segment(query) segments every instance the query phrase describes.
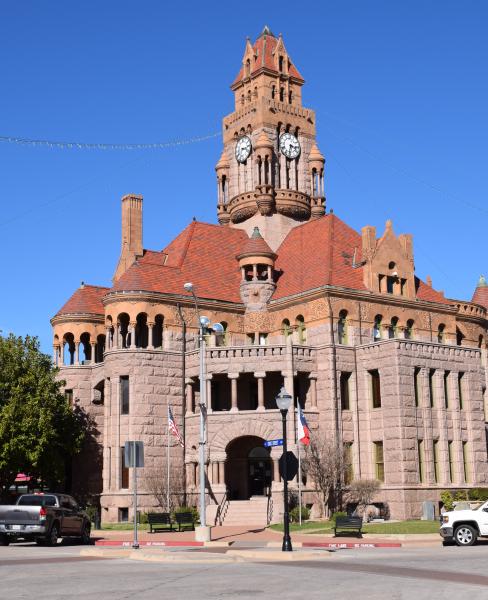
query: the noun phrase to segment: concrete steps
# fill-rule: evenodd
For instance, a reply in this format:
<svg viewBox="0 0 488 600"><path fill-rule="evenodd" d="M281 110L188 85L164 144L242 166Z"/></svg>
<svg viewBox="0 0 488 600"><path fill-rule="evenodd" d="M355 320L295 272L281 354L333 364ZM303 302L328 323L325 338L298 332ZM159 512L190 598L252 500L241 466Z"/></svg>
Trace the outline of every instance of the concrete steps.
<svg viewBox="0 0 488 600"><path fill-rule="evenodd" d="M268 499L265 497L253 497L248 500L237 500L229 501L222 524L226 526L246 526L265 527L268 523L267 517L268 505ZM217 505L211 505L207 507L207 521L212 524L215 523L217 509Z"/></svg>

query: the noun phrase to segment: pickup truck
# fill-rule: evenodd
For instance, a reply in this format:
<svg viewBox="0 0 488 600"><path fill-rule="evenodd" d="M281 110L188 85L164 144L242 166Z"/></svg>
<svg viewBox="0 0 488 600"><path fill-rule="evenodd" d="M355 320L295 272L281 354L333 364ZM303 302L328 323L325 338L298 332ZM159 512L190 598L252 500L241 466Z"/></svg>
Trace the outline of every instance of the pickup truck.
<svg viewBox="0 0 488 600"><path fill-rule="evenodd" d="M488 537L488 501L477 508L472 510L457 510L446 512L441 515L441 521L440 534L443 538L445 543L449 543L453 541L459 546L469 546L474 545L478 537Z"/></svg>
<svg viewBox="0 0 488 600"><path fill-rule="evenodd" d="M65 494L49 493L22 494L15 505L0 505L0 545L7 546L11 542L20 540L25 541L33 540L40 545L55 545L60 537L79 537L82 543L90 543L91 524L88 515L80 508L72 497Z"/></svg>

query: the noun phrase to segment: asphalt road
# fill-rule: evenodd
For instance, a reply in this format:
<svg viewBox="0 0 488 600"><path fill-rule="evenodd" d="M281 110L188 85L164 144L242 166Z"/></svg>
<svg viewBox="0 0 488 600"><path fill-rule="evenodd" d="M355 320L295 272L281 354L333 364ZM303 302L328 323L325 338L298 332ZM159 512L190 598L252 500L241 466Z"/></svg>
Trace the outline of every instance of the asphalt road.
<svg viewBox="0 0 488 600"><path fill-rule="evenodd" d="M412 599L417 600L488 599L488 545L469 548L448 547L409 549L367 549L338 551L318 562L275 562L216 564L181 564L141 562L124 559L104 559L79 556L80 545L61 545L55 548L44 548L31 545L14 545L0 548L0 600L33 598L37 600L93 598L98 600L153 599L253 599L340 599L383 600Z"/></svg>

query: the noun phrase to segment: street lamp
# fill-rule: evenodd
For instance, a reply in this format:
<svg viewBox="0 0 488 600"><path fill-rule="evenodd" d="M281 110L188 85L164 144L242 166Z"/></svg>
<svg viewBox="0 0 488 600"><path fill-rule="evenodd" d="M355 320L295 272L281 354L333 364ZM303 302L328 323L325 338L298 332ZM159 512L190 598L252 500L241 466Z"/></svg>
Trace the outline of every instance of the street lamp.
<svg viewBox="0 0 488 600"><path fill-rule="evenodd" d="M197 297L192 282L184 283L184 289L192 295L194 300L199 326L199 349L200 367L199 371L200 385L200 430L199 453L199 471L200 493L200 527L195 528L195 537L197 541L210 541L210 528L206 523L205 471L206 417L207 402L206 389L205 338L205 333L212 331L218 335L220 335L224 332L224 328L219 322L212 325L209 318L200 314L199 310Z"/></svg>
<svg viewBox="0 0 488 600"><path fill-rule="evenodd" d="M287 414L292 402L292 396L282 387L275 400L277 405L281 412L282 417L283 439L282 470L282 475L284 484L283 489L284 515L284 531L282 547L282 551L293 551L290 535L289 528L288 497L288 485L287 462L287 439L286 422Z"/></svg>

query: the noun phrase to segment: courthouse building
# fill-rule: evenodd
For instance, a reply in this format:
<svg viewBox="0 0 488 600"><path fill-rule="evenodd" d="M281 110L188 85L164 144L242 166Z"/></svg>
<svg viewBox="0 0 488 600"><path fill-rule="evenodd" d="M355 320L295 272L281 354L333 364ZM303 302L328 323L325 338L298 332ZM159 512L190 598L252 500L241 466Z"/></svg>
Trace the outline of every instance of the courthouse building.
<svg viewBox="0 0 488 600"><path fill-rule="evenodd" d="M324 192L325 160L316 142L316 112L302 105L303 78L281 39L265 28L254 44L247 40L240 70L231 86L235 110L223 118L221 155L216 164L218 225L193 221L163 250L145 250L142 237L143 197L134 194L122 197L122 248L111 288L82 284L53 318L54 358L72 401L91 415L94 440L75 464L73 488L100 495L103 521L125 520L132 512L131 481L121 450L128 439L144 441L146 465L139 478L141 511L157 507L145 480L145 473L166 473L167 404L185 438L184 450L171 435L171 457L195 505L198 488L199 406L199 358L197 320L191 295L183 289L186 282L193 282L202 313L225 327L224 337L208 336L207 361L207 422L206 469L210 520L228 490L223 522L263 523L280 518L282 487L277 464L282 448L264 449L263 440L281 438L281 418L274 399L283 384L302 407L313 437L331 439L345 445L350 477L380 479L381 487L376 498L396 519L420 517L423 501L438 501L441 490L488 486L485 397L488 288L482 277L471 301L450 299L415 274L413 235L396 233L390 220L380 232L366 223L359 233L327 208ZM310 480L304 485L306 503L313 503ZM288 414L289 438L294 437L294 414Z"/></svg>

